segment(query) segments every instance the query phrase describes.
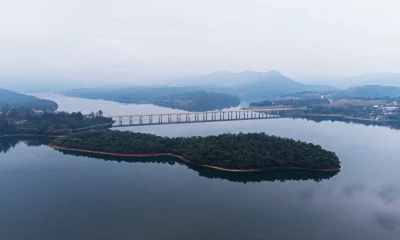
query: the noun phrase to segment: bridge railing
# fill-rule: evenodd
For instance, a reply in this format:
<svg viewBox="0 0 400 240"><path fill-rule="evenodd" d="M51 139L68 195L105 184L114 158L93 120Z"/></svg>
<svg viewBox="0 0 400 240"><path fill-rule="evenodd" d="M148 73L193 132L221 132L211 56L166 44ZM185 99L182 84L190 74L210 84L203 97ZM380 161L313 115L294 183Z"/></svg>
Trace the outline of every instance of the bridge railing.
<svg viewBox="0 0 400 240"><path fill-rule="evenodd" d="M276 118L284 116L286 111L296 110L293 108L250 108L246 108L246 109L223 111L195 112L162 113L154 114L140 114L126 115L108 116L111 118L115 119L117 126L129 126L152 125L180 123L206 122L217 121L229 121L240 120L255 119Z"/></svg>

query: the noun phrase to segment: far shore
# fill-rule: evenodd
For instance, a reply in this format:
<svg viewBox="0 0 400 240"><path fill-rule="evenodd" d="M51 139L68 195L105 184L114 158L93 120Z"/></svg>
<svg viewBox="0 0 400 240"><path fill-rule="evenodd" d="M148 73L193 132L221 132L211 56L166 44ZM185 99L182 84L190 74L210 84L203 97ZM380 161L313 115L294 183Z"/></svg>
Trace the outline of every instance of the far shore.
<svg viewBox="0 0 400 240"><path fill-rule="evenodd" d="M62 138L66 136L61 135L55 135L57 136L51 135L34 134L8 134L6 135L0 135L0 138L13 137L40 137L57 138Z"/></svg>
<svg viewBox="0 0 400 240"><path fill-rule="evenodd" d="M208 165L199 164L186 159L182 156L170 153L166 153L144 154L123 154L106 152L98 151L87 150L83 149L69 148L62 147L50 144L49 147L57 150L61 150L79 152L98 154L105 155L113 156L128 157L148 157L167 156L171 156L179 159L187 163L203 167L229 172L261 172L271 170L303 170L323 172L337 172L341 170L341 167L333 169L315 169L311 168L289 167L274 167L263 169L232 169L224 168Z"/></svg>
<svg viewBox="0 0 400 240"><path fill-rule="evenodd" d="M7 134L5 135L0 135L0 138L11 137L42 137L57 138L61 138L66 136L64 135L54 135L36 134ZM79 131L96 128L108 126L112 127L113 123L114 122L110 123L109 123L97 125L86 127L74 129L65 129L68 131Z"/></svg>

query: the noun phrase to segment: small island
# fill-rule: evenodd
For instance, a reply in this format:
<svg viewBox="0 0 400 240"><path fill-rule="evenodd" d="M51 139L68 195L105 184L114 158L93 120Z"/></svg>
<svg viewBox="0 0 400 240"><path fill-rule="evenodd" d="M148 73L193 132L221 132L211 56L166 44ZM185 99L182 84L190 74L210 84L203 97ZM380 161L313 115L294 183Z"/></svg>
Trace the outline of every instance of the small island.
<svg viewBox="0 0 400 240"><path fill-rule="evenodd" d="M197 137L183 137L171 138L158 136L151 134L104 130L100 131L73 134L62 138L54 139L50 146L55 149L66 151L72 151L128 157L165 156L172 156L184 162L214 169L233 172L256 172L274 169L299 169L319 171L340 171L341 167L339 159L334 152L324 150L318 145L281 137L269 136L264 133L256 133L222 134L217 136Z"/></svg>

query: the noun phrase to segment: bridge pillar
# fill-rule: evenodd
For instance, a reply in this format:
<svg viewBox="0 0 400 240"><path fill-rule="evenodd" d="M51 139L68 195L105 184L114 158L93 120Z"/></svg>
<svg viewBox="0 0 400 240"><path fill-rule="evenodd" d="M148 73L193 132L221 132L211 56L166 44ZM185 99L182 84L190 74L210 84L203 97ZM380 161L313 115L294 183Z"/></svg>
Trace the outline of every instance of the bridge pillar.
<svg viewBox="0 0 400 240"><path fill-rule="evenodd" d="M119 117L119 125L122 126L122 117Z"/></svg>
<svg viewBox="0 0 400 240"><path fill-rule="evenodd" d="M132 125L132 117L129 117L129 125Z"/></svg>

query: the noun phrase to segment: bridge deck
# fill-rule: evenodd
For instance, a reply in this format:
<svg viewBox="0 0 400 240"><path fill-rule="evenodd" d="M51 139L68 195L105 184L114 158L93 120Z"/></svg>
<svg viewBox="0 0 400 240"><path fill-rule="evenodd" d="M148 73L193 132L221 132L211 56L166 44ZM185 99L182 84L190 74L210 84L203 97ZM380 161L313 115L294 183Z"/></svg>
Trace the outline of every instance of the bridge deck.
<svg viewBox="0 0 400 240"><path fill-rule="evenodd" d="M260 112L277 111L281 112L283 111L287 111L303 109L304 108L241 108L243 109L233 110L229 110L221 111L223 110L215 111L195 112L172 112L166 113L146 114L130 114L120 115L108 116L109 118L134 117L155 116L179 115L192 114L214 114L216 113L221 114L225 113L246 112Z"/></svg>
<svg viewBox="0 0 400 240"><path fill-rule="evenodd" d="M242 120L259 119L280 118L285 116L285 112L301 108L253 108L249 109L244 109L220 111L198 112L178 112L170 113L148 114L140 114L109 116L111 117L109 118L118 119L118 124L113 126L132 126L155 125L167 124L190 123L225 121L233 121Z"/></svg>

